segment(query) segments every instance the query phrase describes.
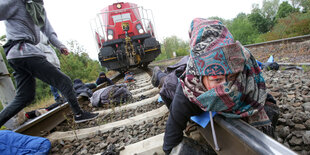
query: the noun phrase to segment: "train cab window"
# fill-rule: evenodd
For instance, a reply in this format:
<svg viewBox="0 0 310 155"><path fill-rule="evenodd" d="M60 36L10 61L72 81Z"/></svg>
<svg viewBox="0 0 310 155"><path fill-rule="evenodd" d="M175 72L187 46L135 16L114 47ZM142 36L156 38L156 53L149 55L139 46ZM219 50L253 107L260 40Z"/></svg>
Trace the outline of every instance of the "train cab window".
<svg viewBox="0 0 310 155"><path fill-rule="evenodd" d="M130 13L126 13L124 14L116 15L112 16L114 23L118 23L119 22L131 20Z"/></svg>

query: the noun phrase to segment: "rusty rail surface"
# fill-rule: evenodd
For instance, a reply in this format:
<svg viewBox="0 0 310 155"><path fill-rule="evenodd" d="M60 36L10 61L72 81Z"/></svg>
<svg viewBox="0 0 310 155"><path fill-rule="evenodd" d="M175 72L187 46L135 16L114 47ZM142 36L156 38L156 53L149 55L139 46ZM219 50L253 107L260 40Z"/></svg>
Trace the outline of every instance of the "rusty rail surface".
<svg viewBox="0 0 310 155"><path fill-rule="evenodd" d="M67 102L59 106L44 114L39 116L31 121L27 122L16 129L13 131L20 133L28 135L37 136L43 136L41 135L49 132L54 128L61 123L66 119L65 116L66 113L70 112L70 107L68 103ZM114 83L121 79L124 75L118 73L112 77L111 78L111 79ZM92 91L105 87L105 84L102 84Z"/></svg>

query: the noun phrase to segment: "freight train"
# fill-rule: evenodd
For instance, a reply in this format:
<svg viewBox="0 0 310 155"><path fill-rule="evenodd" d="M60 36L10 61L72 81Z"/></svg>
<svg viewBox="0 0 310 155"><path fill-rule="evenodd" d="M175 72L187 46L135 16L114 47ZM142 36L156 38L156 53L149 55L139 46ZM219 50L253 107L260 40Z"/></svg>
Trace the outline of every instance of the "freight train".
<svg viewBox="0 0 310 155"><path fill-rule="evenodd" d="M142 7L137 6L137 4L125 2L119 2L108 6L100 11L92 22L91 25L98 51L98 57L101 65L111 70L115 70L123 73L124 72L133 67L147 67L149 63L153 61L161 52L159 43L156 39L155 35L154 24L153 18L151 10L147 10Z"/></svg>

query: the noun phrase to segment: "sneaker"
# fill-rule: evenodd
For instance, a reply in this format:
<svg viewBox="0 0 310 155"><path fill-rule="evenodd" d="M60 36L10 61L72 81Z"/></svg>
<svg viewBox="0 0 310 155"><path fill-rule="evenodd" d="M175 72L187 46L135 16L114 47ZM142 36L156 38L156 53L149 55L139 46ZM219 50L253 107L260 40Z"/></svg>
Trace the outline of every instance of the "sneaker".
<svg viewBox="0 0 310 155"><path fill-rule="evenodd" d="M82 114L75 115L74 118L76 123L80 123L95 119L96 118L98 117L99 113L92 113L84 111L83 113L82 111Z"/></svg>
<svg viewBox="0 0 310 155"><path fill-rule="evenodd" d="M36 117L37 117L36 112L34 109L33 111L27 112L26 111L25 115L28 119L32 119Z"/></svg>
<svg viewBox="0 0 310 155"><path fill-rule="evenodd" d="M154 87L158 87L159 82L157 78L157 74L160 70L161 69L157 66L156 65L153 69L152 79L151 82Z"/></svg>

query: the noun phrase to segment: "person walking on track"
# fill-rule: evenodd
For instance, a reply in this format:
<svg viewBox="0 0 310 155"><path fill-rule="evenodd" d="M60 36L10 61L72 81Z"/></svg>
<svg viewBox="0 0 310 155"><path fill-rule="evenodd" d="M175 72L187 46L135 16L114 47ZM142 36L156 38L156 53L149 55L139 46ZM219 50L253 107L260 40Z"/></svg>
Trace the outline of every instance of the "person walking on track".
<svg viewBox="0 0 310 155"><path fill-rule="evenodd" d="M78 103L72 86L72 82L70 78L46 60L45 53L35 46L40 42L40 31L42 31L48 38L51 44L60 50L62 54L67 55L69 54L68 49L60 42L47 17L43 4L43 0L2 0L0 3L0 21L4 21L6 29L6 35L8 42L3 47L10 66L14 69L14 77L16 81L16 95L12 102L0 112L0 127L12 117L33 101L35 96L35 78L37 78L52 86L56 87L64 96L67 100L74 114L75 123L78 123L93 119L97 117L99 113L92 113L84 111L81 109Z"/></svg>

